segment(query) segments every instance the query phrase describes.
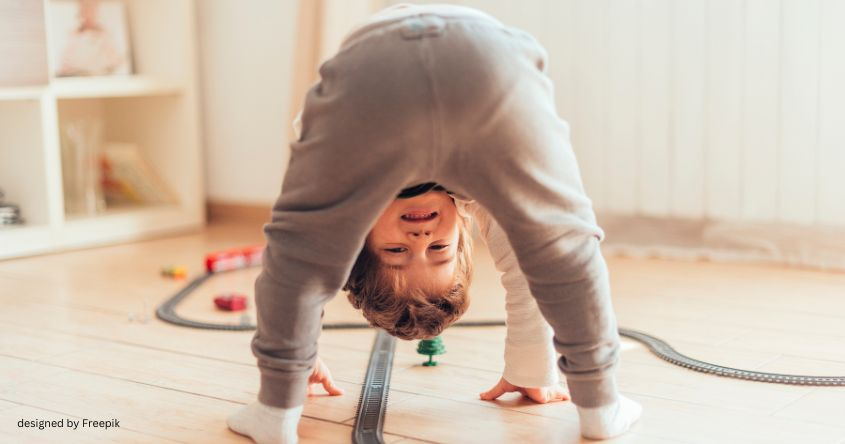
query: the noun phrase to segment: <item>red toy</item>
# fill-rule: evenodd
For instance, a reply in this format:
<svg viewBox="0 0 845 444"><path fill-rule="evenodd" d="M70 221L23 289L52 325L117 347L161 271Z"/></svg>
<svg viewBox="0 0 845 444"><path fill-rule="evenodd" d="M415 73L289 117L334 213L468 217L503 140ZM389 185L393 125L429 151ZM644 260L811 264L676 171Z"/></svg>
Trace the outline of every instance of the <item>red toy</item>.
<svg viewBox="0 0 845 444"><path fill-rule="evenodd" d="M218 309L229 311L240 311L245 309L247 305L247 298L243 295L235 293L230 293L221 295L214 298L214 302Z"/></svg>
<svg viewBox="0 0 845 444"><path fill-rule="evenodd" d="M244 268L261 264L264 245L257 245L244 248L237 248L209 254L206 257L206 265L208 273L227 271Z"/></svg>

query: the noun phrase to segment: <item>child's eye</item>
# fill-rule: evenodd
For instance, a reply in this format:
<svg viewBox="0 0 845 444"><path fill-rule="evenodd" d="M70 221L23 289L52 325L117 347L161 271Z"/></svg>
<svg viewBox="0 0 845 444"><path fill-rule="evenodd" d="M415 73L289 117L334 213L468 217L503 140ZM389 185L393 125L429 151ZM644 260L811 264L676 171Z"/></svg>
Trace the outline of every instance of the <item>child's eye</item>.
<svg viewBox="0 0 845 444"><path fill-rule="evenodd" d="M446 244L444 245L434 245L429 248L431 248L435 250L441 250L446 248L450 245Z"/></svg>
<svg viewBox="0 0 845 444"><path fill-rule="evenodd" d="M406 248L402 247L396 247L392 248L387 248L384 250L393 253L402 253L406 251Z"/></svg>

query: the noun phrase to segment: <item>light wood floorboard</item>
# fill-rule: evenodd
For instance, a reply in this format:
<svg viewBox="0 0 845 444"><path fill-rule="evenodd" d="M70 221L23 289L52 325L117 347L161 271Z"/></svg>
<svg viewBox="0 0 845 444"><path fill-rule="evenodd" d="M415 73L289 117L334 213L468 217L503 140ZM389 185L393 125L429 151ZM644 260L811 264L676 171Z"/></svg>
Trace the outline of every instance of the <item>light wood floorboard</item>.
<svg viewBox="0 0 845 444"><path fill-rule="evenodd" d="M183 264L200 274L205 252L262 242L261 225L229 223L213 224L200 233L117 246L0 262L0 442L250 442L226 429L225 417L256 396L259 375L249 347L252 333L194 330L173 326L152 318L145 322L129 321L129 314L152 313L156 305L185 284L157 276L162 265ZM758 265L608 258L615 305L621 325L658 335L685 354L729 366L774 372L845 375L845 275ZM618 375L620 390L645 405L645 416L630 434L609 442L628 443L844 443L845 421L840 409L845 401L845 388L795 387L731 380L688 371L660 361L639 344L625 340ZM448 442L508 443L515 442L580 443L576 411L571 402L538 405L512 394L492 403L478 400L478 393L491 387L501 377L504 328L450 328L444 335L447 351L438 367L423 367L414 342L398 342L386 427L386 440L391 443ZM359 392L373 338L371 330L323 331L319 351L346 394L340 397L316 396L309 398L300 428L303 442L349 442ZM237 290L251 295L257 268L216 276L182 304L181 313L196 319L239 323L240 315L217 312L209 301L217 292ZM503 293L488 253L479 243L469 319L503 319ZM119 418L120 429L41 430L17 428L18 419L58 419L64 417ZM362 320L341 294L326 307L326 322Z"/></svg>

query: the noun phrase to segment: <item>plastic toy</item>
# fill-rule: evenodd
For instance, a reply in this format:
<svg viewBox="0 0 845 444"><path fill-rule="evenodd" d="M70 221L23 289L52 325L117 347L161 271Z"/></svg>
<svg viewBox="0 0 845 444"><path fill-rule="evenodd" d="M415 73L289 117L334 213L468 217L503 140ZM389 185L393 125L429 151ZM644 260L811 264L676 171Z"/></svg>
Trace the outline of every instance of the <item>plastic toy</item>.
<svg viewBox="0 0 845 444"><path fill-rule="evenodd" d="M130 311L128 314L128 322L138 322L144 324L149 322L150 318L147 301L143 299L142 307L140 312Z"/></svg>
<svg viewBox="0 0 845 444"><path fill-rule="evenodd" d="M218 296L214 298L214 302L218 309L229 311L240 311L245 309L247 305L247 299L245 295L234 293L226 293Z"/></svg>
<svg viewBox="0 0 845 444"><path fill-rule="evenodd" d="M145 324L149 322L150 318L150 316L146 313L140 313L140 314L132 312L128 312L128 322L139 322Z"/></svg>
<svg viewBox="0 0 845 444"><path fill-rule="evenodd" d="M11 203L7 203L3 201L4 194L2 190L0 190L0 225L16 225L23 224L24 220L21 216L19 206Z"/></svg>
<svg viewBox="0 0 845 444"><path fill-rule="evenodd" d="M436 366L438 363L432 360L434 355L440 355L446 352L445 346L441 338L438 336L430 340L420 340L417 350L417 353L430 356L428 362L423 362L422 366Z"/></svg>
<svg viewBox="0 0 845 444"><path fill-rule="evenodd" d="M244 248L237 248L208 254L206 257L206 267L208 272L211 273L240 269L261 264L264 247L263 245L257 245Z"/></svg>
<svg viewBox="0 0 845 444"><path fill-rule="evenodd" d="M171 266L163 267L161 271L161 275L165 277L169 277L175 279L183 279L187 277L187 268L183 266L178 265L176 266Z"/></svg>

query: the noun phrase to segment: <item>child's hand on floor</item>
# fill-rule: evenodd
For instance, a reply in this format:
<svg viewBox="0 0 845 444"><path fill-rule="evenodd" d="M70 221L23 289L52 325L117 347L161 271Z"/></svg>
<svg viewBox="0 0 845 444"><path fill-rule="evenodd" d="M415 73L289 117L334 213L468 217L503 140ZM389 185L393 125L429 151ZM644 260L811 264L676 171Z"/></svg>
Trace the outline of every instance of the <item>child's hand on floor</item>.
<svg viewBox="0 0 845 444"><path fill-rule="evenodd" d="M480 399L491 401L498 398L505 393L514 392L519 392L537 403L542 404L557 401L564 401L569 399L568 393L561 386L535 387L520 387L512 384L503 377L494 387L486 392L480 394Z"/></svg>
<svg viewBox="0 0 845 444"><path fill-rule="evenodd" d="M344 395L344 390L335 385L331 374L328 368L322 360L318 357L315 362L314 368L308 380L308 394L309 396L314 394L313 387L321 384L328 394L332 396Z"/></svg>

